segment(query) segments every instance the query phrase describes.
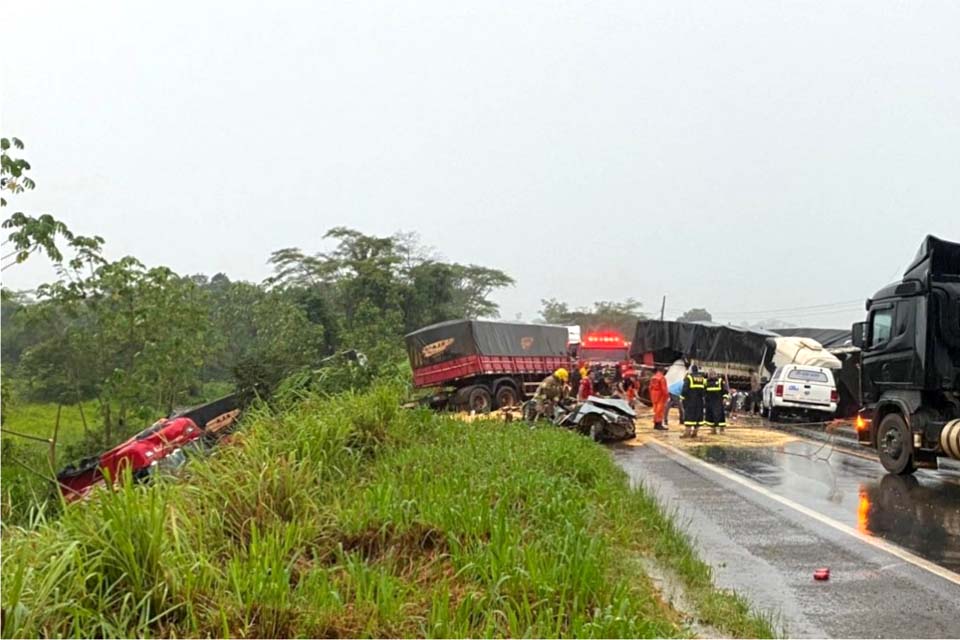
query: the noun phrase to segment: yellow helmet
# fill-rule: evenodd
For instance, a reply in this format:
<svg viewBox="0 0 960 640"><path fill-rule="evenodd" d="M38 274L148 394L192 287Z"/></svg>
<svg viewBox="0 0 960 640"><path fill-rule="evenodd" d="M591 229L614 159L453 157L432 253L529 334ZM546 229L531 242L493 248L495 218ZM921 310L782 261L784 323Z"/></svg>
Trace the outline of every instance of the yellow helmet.
<svg viewBox="0 0 960 640"><path fill-rule="evenodd" d="M587 377L589 372L588 371L587 367L584 366L580 368L580 374L583 378Z"/></svg>
<svg viewBox="0 0 960 640"><path fill-rule="evenodd" d="M567 382L569 378L569 372L564 368L558 368L553 375L558 379L563 382Z"/></svg>

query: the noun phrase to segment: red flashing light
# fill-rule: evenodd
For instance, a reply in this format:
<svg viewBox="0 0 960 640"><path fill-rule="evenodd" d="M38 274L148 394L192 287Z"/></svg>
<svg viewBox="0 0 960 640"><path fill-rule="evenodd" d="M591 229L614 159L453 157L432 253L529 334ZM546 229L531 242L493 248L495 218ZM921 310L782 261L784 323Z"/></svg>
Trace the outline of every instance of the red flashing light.
<svg viewBox="0 0 960 640"><path fill-rule="evenodd" d="M606 348L623 348L627 346L623 336L617 332L607 331L599 331L585 334L582 339L583 346Z"/></svg>
<svg viewBox="0 0 960 640"><path fill-rule="evenodd" d="M775 396L778 397L783 397L784 388L782 384L777 384L775 388Z"/></svg>

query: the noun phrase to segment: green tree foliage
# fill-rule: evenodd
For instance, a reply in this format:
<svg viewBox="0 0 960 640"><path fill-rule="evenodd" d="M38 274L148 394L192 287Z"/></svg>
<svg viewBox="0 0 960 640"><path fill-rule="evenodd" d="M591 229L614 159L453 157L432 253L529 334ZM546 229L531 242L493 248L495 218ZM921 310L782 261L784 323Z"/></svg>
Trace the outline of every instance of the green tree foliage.
<svg viewBox="0 0 960 640"><path fill-rule="evenodd" d="M370 349L373 341L382 341L428 324L458 318L497 317L500 309L489 297L494 291L513 284L514 280L502 271L481 266L442 262L430 256L430 252L421 246L413 234L400 234L384 237L366 235L346 227L336 227L326 233L324 238L337 241L332 251L309 255L296 248L283 249L273 253L270 259L276 273L265 282L269 287L285 289L300 301L310 301L314 309L321 309L327 318L334 314L341 319L340 334L342 345Z"/></svg>
<svg viewBox="0 0 960 640"><path fill-rule="evenodd" d="M36 217L19 212L15 212L1 223L2 228L12 230L3 244L4 248L2 271L23 262L32 254L38 251L45 253L50 260L58 264L63 262L64 257L57 243L61 237L76 253L70 265L78 266L98 259L104 239L98 236L85 237L73 234L65 224L47 213ZM36 183L26 173L32 168L27 160L12 156L13 152L24 149L23 141L15 137L7 138L0 138L0 194L7 192L14 195L35 189ZM7 207L7 199L0 195L0 207Z"/></svg>
<svg viewBox="0 0 960 640"><path fill-rule="evenodd" d="M616 329L629 338L633 335L637 320L647 318L641 311L642 304L631 297L621 302L607 301L598 301L593 304L592 308L582 307L571 309L567 303L552 298L541 300L541 320L547 323L574 326L580 326L582 330L587 331L602 329Z"/></svg>
<svg viewBox="0 0 960 640"><path fill-rule="evenodd" d="M25 350L18 375L34 396L62 402L73 391L78 397L90 392L98 400L104 425L104 438L110 442L115 427L136 426L156 415L157 411L169 411L199 385L200 370L209 349L209 315L203 292L193 281L179 276L166 267L147 268L134 258L127 257L115 262L102 264L89 277L52 283L38 288L39 303L30 310L29 320L45 326L47 338Z"/></svg>
<svg viewBox="0 0 960 640"><path fill-rule="evenodd" d="M200 285L207 291L211 325L211 351L204 370L205 377L215 379L234 379L243 387L253 385L272 388L289 372L315 364L328 347L324 324L311 319L301 299L282 290L268 290L248 282L231 282L224 274L218 274L210 282Z"/></svg>
<svg viewBox="0 0 960 640"><path fill-rule="evenodd" d="M677 318L677 321L683 322L712 321L712 316L705 308L692 308Z"/></svg>

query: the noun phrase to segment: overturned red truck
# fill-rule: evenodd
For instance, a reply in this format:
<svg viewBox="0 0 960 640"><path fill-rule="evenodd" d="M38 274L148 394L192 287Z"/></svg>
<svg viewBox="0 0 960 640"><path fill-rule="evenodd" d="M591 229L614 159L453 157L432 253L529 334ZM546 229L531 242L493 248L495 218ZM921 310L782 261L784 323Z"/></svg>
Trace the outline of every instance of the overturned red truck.
<svg viewBox="0 0 960 640"><path fill-rule="evenodd" d="M234 394L193 408L168 418L163 418L131 438L100 455L84 459L74 465L68 466L56 475L60 490L67 502L83 498L99 485L116 481L127 469L137 481L146 478L156 469L164 464L175 466L182 463L182 451L192 445L198 444L202 438L210 439L218 437L232 426L240 412L241 394Z"/></svg>
<svg viewBox="0 0 960 640"><path fill-rule="evenodd" d="M416 388L437 388L437 392L430 400L431 405L437 407L448 406L482 412L495 408L517 405L534 390L542 379L559 368L569 368L572 363L567 351L568 329L560 326L469 320L453 320L428 326L406 335L406 346Z"/></svg>

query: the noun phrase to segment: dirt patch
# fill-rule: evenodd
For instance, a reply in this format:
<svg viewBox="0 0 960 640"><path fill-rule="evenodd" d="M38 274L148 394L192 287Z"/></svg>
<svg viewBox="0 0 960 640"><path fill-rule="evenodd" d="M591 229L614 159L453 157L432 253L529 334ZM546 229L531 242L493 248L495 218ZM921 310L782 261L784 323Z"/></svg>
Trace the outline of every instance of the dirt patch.
<svg viewBox="0 0 960 640"><path fill-rule="evenodd" d="M657 432L652 430L638 431L638 437L623 443L628 446L644 446L652 440L665 442L682 449L690 449L706 445L737 447L780 447L799 438L790 434L761 427L753 426L737 426L727 426L723 433L712 434L710 427L701 427L696 438L680 438L684 428L678 426L672 427L666 432Z"/></svg>
<svg viewBox="0 0 960 640"><path fill-rule="evenodd" d="M418 556L446 553L448 549L446 536L442 531L421 523L415 523L409 527L401 530L391 523L378 528L369 528L357 534L347 535L340 539L340 545L345 553L357 553L366 561L373 562L383 559L386 555L414 558Z"/></svg>

